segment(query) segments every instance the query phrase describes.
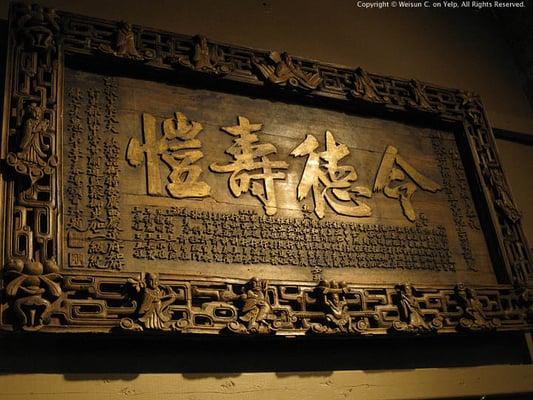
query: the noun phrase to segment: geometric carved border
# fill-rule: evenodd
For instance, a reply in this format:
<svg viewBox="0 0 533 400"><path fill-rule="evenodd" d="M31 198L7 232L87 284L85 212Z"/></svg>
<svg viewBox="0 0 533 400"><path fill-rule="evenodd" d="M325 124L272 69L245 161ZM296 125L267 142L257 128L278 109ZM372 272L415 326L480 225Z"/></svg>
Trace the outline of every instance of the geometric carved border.
<svg viewBox="0 0 533 400"><path fill-rule="evenodd" d="M2 269L1 327L5 330L35 330L61 332L153 330L188 333L223 333L296 335L311 334L345 334L362 335L448 333L460 331L530 330L533 316L532 291L533 262L521 225L520 214L513 202L498 156L493 135L479 97L469 92L438 87L427 83L372 74L360 68L354 69L292 57L286 53L260 51L211 41L201 36L192 37L56 12L36 5L29 6L15 3L11 6L5 108L2 140L1 167L3 245L0 261ZM434 287L416 286L406 283L395 285L359 285L355 282L297 282L187 277L182 275L125 273L78 275L64 272L60 264L59 188L63 99L62 79L65 59L97 57L117 66L175 74L182 79L206 78L280 94L316 101L333 101L340 106L364 109L374 113L416 117L460 126L460 138L467 146L490 221L484 228L489 230L499 257L495 267L501 285L466 287L462 284Z"/></svg>

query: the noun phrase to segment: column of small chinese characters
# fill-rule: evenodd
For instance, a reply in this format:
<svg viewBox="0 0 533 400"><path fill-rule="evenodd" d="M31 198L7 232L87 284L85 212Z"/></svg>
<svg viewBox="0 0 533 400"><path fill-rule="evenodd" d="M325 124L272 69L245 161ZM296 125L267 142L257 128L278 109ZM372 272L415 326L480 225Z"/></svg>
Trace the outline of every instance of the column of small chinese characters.
<svg viewBox="0 0 533 400"><path fill-rule="evenodd" d="M88 209L89 213L88 222L88 234L89 238L88 259L87 268L102 268L104 264L104 257L107 251L105 247L106 227L105 195L103 171L102 171L104 159L102 149L102 139L101 135L102 121L102 114L99 106L101 91L94 89L88 89L88 96L87 117L88 133L88 161L87 165L88 185L90 189L88 192Z"/></svg>
<svg viewBox="0 0 533 400"><path fill-rule="evenodd" d="M104 131L106 135L105 146L105 176L104 180L105 186L106 210L107 214L106 223L107 252L104 261L105 269L121 270L124 264L124 256L122 252L122 242L119 236L121 231L120 224L120 198L119 177L120 173L119 164L119 158L120 148L116 137L119 133L117 128L118 122L116 115L117 101L117 86L116 79L107 77L104 81L105 113L104 114Z"/></svg>

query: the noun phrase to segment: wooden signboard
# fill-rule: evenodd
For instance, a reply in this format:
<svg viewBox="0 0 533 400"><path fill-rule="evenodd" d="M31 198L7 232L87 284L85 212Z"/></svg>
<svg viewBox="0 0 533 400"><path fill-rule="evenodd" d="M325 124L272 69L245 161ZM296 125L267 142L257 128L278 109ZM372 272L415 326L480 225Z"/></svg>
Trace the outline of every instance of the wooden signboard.
<svg viewBox="0 0 533 400"><path fill-rule="evenodd" d="M531 316L528 284L533 268L520 220L501 167L490 128L479 98L472 93L294 57L284 53L256 50L135 26L92 19L16 3L11 7L2 142L1 198L2 278L1 329L55 332L165 331L179 333L302 335L327 334L360 335L453 333L459 331L528 330Z"/></svg>

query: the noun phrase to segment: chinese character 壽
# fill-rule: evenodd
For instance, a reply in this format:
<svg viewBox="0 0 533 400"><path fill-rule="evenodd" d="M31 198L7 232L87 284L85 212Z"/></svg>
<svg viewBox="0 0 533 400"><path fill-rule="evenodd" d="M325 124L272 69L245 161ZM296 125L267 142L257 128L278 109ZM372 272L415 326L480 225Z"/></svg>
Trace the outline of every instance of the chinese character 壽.
<svg viewBox="0 0 533 400"><path fill-rule="evenodd" d="M275 169L288 169L288 164L284 161L272 161L268 156L277 152L276 147L270 143L259 143L257 135L252 133L262 130L262 124L252 124L246 117L238 116L238 125L220 128L224 131L234 136L233 144L225 151L233 157L234 161L228 164L222 165L216 163L210 164L210 169L215 172L226 173L230 172L229 185L232 194L237 197L251 189L251 193L262 202L267 215L274 215L277 210L277 203L274 183L274 179L285 179L286 174Z"/></svg>

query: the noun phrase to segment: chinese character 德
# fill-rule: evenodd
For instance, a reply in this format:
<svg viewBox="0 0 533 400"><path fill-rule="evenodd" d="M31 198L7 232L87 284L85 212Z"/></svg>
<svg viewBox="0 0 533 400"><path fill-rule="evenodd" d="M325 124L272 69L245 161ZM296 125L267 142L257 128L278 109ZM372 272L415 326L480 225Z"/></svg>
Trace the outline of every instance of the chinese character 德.
<svg viewBox="0 0 533 400"><path fill-rule="evenodd" d="M252 124L246 117L238 116L238 125L220 128L235 137L232 144L225 152L234 157L234 162L224 165L214 163L210 165L210 169L215 172L226 173L230 172L229 185L232 194L237 197L251 189L251 193L262 202L267 215L274 215L277 210L277 203L274 183L274 179L285 179L286 174L275 169L288 169L288 164L284 161L271 161L268 156L277 152L276 147L270 143L258 143L258 136L252 133L262 130L262 124ZM263 181L262 183L256 181Z"/></svg>
<svg viewBox="0 0 533 400"><path fill-rule="evenodd" d="M393 146L389 145L384 154L376 176L373 191L378 192L382 191L388 198L399 199L404 215L413 223L416 219L416 214L413 208L411 200L418 186L424 190L435 193L443 188L440 185L421 174L398 154L398 150ZM404 171L415 183L410 182L402 183L396 186L391 186L392 181L403 181L405 177ZM400 168L395 167L396 163Z"/></svg>
<svg viewBox="0 0 533 400"><path fill-rule="evenodd" d="M317 139L312 135L307 135L306 139L292 151L291 155L295 157L308 156L304 171L297 189L297 196L299 201L305 199L312 188L316 214L321 220L325 215L325 202L338 214L357 217L365 217L373 214L370 206L356 198L358 196L371 197L369 188L360 186L352 187L358 176L353 166L339 166L338 162L351 153L345 144L337 144L333 135L330 131L326 131L326 151L317 154L316 150L319 146Z"/></svg>
<svg viewBox="0 0 533 400"><path fill-rule="evenodd" d="M201 167L193 164L204 156L201 150L201 141L196 137L203 128L199 122L187 120L186 115L176 111L174 118L165 119L162 124L163 135L158 138L156 132L156 118L148 113L143 113L143 132L144 144L140 143L136 138L131 138L128 144L126 157L129 163L135 167L146 161L146 169L148 189L148 195L163 195L162 189L159 162L159 158L165 162L171 171L168 177L169 182L166 186L168 192L173 198L202 197L209 196L210 187L207 183L198 180L202 172Z"/></svg>

